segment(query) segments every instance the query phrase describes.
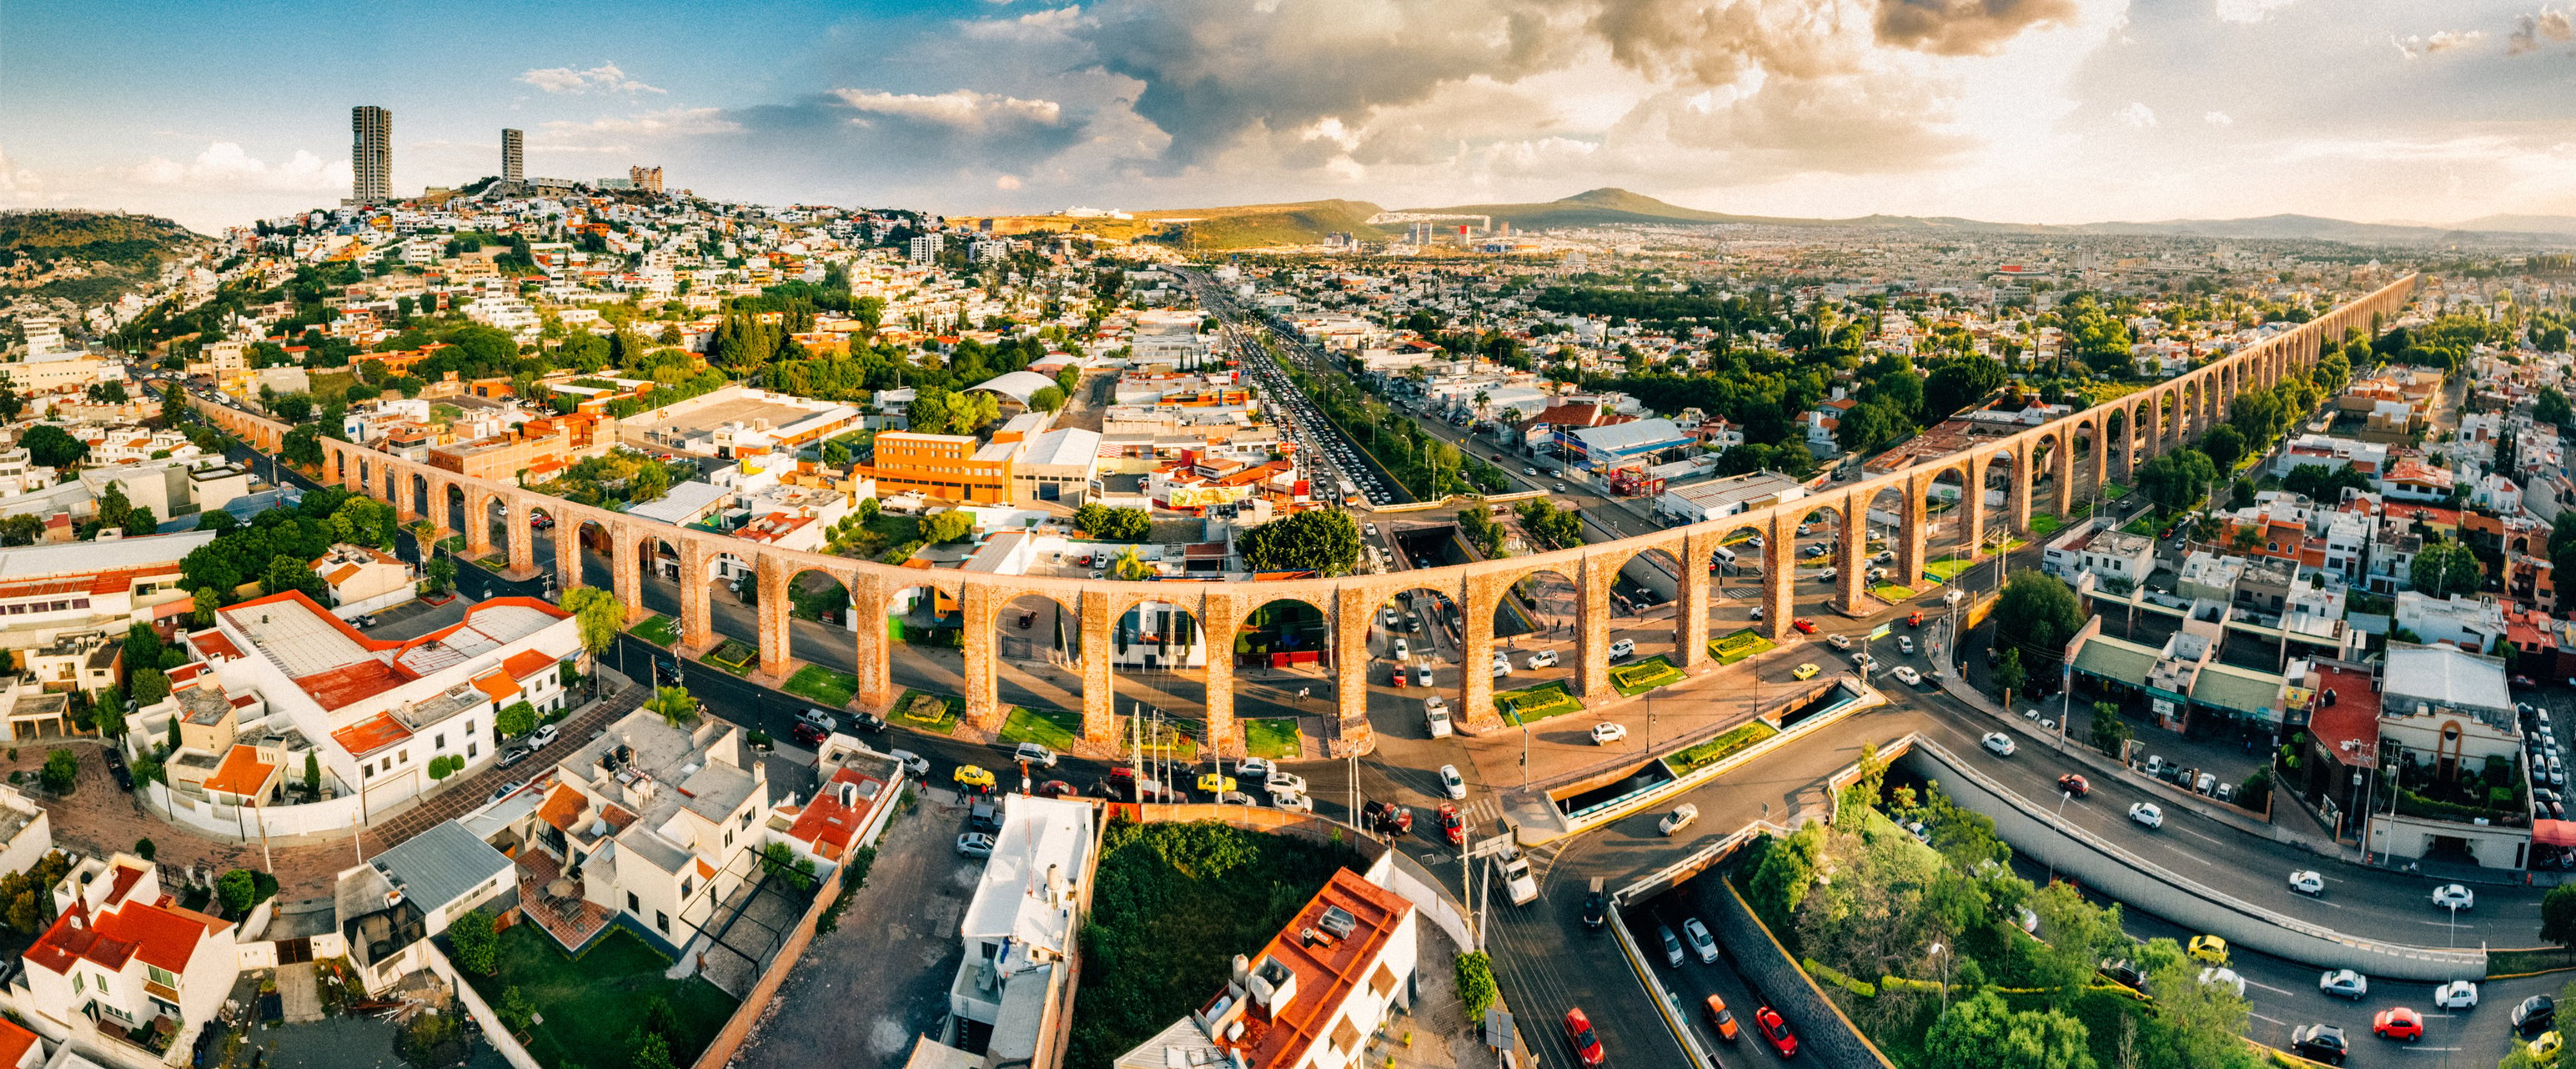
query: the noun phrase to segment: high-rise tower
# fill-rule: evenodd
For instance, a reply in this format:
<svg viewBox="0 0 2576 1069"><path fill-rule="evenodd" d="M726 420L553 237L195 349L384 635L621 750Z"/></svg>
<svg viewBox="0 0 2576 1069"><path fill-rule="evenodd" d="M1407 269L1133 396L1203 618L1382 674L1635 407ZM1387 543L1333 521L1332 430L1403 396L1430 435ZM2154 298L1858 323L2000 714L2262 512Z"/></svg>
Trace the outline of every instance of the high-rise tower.
<svg viewBox="0 0 2576 1069"><path fill-rule="evenodd" d="M522 182L524 177L523 156L523 131L506 127L502 132L502 181L514 184Z"/></svg>
<svg viewBox="0 0 2576 1069"><path fill-rule="evenodd" d="M353 199L360 203L376 203L391 200L390 169L390 112L378 106L362 105L352 108L353 134Z"/></svg>

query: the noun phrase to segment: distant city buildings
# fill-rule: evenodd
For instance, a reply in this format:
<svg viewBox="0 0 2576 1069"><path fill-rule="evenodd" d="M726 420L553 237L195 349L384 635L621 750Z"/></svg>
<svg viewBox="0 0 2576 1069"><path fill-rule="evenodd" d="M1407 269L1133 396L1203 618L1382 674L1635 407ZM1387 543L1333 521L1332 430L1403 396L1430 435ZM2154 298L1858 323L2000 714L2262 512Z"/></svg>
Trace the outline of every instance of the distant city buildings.
<svg viewBox="0 0 2576 1069"><path fill-rule="evenodd" d="M353 142L352 153L353 182L352 201L360 205L381 203L391 199L391 118L388 109L371 105L360 105L352 109Z"/></svg>
<svg viewBox="0 0 2576 1069"><path fill-rule="evenodd" d="M505 127L502 131L502 181L515 184L524 180L523 130Z"/></svg>

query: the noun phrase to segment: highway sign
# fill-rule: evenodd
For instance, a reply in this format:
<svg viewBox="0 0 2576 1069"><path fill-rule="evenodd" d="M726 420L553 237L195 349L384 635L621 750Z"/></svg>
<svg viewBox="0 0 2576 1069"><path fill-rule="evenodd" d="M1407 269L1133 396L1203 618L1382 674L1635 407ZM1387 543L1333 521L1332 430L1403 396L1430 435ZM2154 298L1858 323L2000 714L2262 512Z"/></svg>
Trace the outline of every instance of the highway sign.
<svg viewBox="0 0 2576 1069"><path fill-rule="evenodd" d="M1893 624L1881 624L1871 631L1868 636L1869 640L1873 641L1887 637L1891 632Z"/></svg>

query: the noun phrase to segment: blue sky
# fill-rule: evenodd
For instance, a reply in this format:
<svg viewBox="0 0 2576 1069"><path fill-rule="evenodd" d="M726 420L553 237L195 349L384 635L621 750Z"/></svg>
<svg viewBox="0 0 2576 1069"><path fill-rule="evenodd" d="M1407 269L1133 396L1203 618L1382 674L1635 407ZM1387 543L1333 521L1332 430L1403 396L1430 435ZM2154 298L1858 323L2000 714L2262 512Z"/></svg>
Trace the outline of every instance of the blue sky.
<svg viewBox="0 0 2576 1069"><path fill-rule="evenodd" d="M0 206L80 205L157 212L206 229L332 201L346 192L349 106L373 102L394 111L398 193L495 172L500 127L525 128L532 173L584 179L660 163L673 184L723 198L914 206L944 212L1193 205L1340 196L1399 206L1553 197L1611 184L1714 210L1796 215L1935 214L2046 222L2303 213L2448 222L2499 212L2576 214L2576 36L2564 7L2521 0L1588 0L963 0L942 4L259 3L111 2L0 7Z"/></svg>

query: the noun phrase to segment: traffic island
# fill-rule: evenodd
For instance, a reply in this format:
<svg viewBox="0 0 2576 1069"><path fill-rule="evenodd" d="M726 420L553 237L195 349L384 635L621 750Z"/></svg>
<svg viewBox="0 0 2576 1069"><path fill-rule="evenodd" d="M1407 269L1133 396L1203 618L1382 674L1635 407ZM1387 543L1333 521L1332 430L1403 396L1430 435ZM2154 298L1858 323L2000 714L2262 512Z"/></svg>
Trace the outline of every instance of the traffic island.
<svg viewBox="0 0 2576 1069"><path fill-rule="evenodd" d="M1004 744L1036 743L1059 753L1074 752L1082 748L1081 716L1079 712L1049 709L1035 709L1015 706L1007 714L997 740Z"/></svg>
<svg viewBox="0 0 2576 1069"><path fill-rule="evenodd" d="M1569 691L1564 681L1554 681L1495 694L1494 699L1496 709L1509 726L1525 726L1547 718L1583 711L1583 703Z"/></svg>
<svg viewBox="0 0 2576 1069"><path fill-rule="evenodd" d="M962 716L964 701L961 696L932 694L916 690L907 690L888 715L889 722L901 726L939 735L950 735L955 732Z"/></svg>
<svg viewBox="0 0 2576 1069"><path fill-rule="evenodd" d="M722 640L698 658L701 662L718 668L737 677L748 677L758 661L759 652L756 647L738 640L728 638Z"/></svg>
<svg viewBox="0 0 2576 1069"><path fill-rule="evenodd" d="M808 664L801 667L780 686L785 691L815 702L827 709L839 709L850 703L855 697L859 680L853 675L817 665Z"/></svg>
<svg viewBox="0 0 2576 1069"><path fill-rule="evenodd" d="M1758 629L1748 627L1709 641L1710 656L1721 666L1733 664L1776 648L1777 644L1760 633Z"/></svg>
<svg viewBox="0 0 2576 1069"><path fill-rule="evenodd" d="M1303 755L1303 739L1296 718L1249 718L1238 723L1243 733L1247 752L1250 756L1279 761L1299 760Z"/></svg>
<svg viewBox="0 0 2576 1069"><path fill-rule="evenodd" d="M671 648L679 640L679 622L672 617L657 614L628 628L628 632L661 648Z"/></svg>
<svg viewBox="0 0 2576 1069"><path fill-rule="evenodd" d="M1666 655L1658 654L1630 664L1610 668L1608 674L1615 690L1623 697L1633 697L1648 691L1680 682L1686 678L1683 672L1672 664Z"/></svg>

